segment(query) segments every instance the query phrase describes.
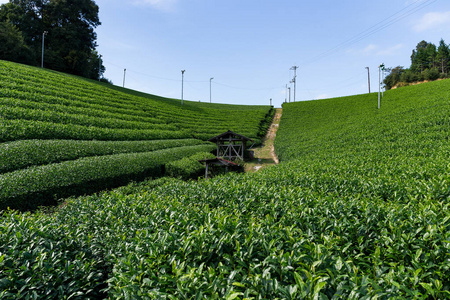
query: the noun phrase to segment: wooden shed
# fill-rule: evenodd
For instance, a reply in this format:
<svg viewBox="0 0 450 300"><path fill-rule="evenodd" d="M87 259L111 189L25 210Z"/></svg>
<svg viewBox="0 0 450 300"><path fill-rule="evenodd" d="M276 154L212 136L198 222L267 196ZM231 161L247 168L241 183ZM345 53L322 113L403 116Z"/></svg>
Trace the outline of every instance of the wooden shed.
<svg viewBox="0 0 450 300"><path fill-rule="evenodd" d="M244 154L247 148L247 141L253 142L253 140L242 135L236 133L230 130L210 139L207 141L213 142L217 144L217 157L227 158L225 159L232 160L239 159L244 160Z"/></svg>

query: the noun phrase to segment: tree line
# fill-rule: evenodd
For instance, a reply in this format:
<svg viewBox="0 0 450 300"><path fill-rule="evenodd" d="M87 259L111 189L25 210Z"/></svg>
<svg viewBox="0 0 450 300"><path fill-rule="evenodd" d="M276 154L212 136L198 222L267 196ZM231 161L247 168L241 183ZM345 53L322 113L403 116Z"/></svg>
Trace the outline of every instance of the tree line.
<svg viewBox="0 0 450 300"><path fill-rule="evenodd" d="M30 65L41 66L42 44L44 38L44 66L47 68L93 79L100 79L106 68L101 64L101 58L96 49L97 45L96 41L97 37L94 29L101 24L98 14L99 8L93 0L10 0L9 2L0 6L0 59L12 61Z"/></svg>
<svg viewBox="0 0 450 300"><path fill-rule="evenodd" d="M450 68L450 46L446 44L444 40L441 39L438 47L432 43L429 43L423 40L417 44L416 49L412 50L411 61L411 65L409 69L405 68L402 66L398 66L394 68L388 69L389 74L383 81L387 90L395 86L402 86L410 84L408 83L427 80L432 81L441 78L448 78L448 72Z"/></svg>

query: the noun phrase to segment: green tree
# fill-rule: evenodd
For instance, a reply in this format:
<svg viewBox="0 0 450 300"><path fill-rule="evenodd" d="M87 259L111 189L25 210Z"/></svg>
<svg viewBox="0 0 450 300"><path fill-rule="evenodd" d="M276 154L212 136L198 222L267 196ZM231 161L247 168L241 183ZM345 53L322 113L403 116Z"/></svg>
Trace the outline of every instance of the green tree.
<svg viewBox="0 0 450 300"><path fill-rule="evenodd" d="M52 69L95 79L103 72L98 72L99 55L95 52L97 36L94 29L101 24L98 16L99 8L93 0L12 0L0 7L0 22L7 22L16 26L22 34L24 42L32 53L30 61L20 61L39 66L41 57L42 35L44 31L48 32L45 41L45 66Z"/></svg>
<svg viewBox="0 0 450 300"><path fill-rule="evenodd" d="M54 69L87 77L93 72L89 69L92 58L92 52L96 46L96 34L94 30L100 23L98 16L99 7L91 0L49 0L43 11L44 17L44 23L48 28L48 43L49 65Z"/></svg>
<svg viewBox="0 0 450 300"><path fill-rule="evenodd" d="M439 78L440 77L439 70L436 68L429 68L431 69L426 69L423 73L424 79L426 80L433 81Z"/></svg>
<svg viewBox="0 0 450 300"><path fill-rule="evenodd" d="M30 50L30 56L28 61L23 60L19 62L35 65L38 65L40 54L41 35L44 30L44 26L42 22L42 9L44 4L44 0L10 0L10 2L0 6L0 22L6 22L15 26L21 33L25 44Z"/></svg>
<svg viewBox="0 0 450 300"><path fill-rule="evenodd" d="M428 42L427 42L423 40L417 44L416 49L412 51L411 60L411 70L414 72L421 72L428 68L429 62L428 64L429 58L429 56L427 50Z"/></svg>
<svg viewBox="0 0 450 300"><path fill-rule="evenodd" d="M401 76L405 71L404 67L402 66L397 66L397 67L390 69L390 71L389 75L386 76L383 82L384 83L387 90L391 89L393 87L398 83L401 81Z"/></svg>
<svg viewBox="0 0 450 300"><path fill-rule="evenodd" d="M438 63L441 70L442 75L443 74L447 73L448 67L448 65L450 61L450 51L449 46L445 43L443 39L441 39L437 50L436 59Z"/></svg>
<svg viewBox="0 0 450 300"><path fill-rule="evenodd" d="M436 59L437 49L435 45L429 42L425 50L426 52L426 69L432 69L436 67Z"/></svg>
<svg viewBox="0 0 450 300"><path fill-rule="evenodd" d="M12 61L17 62L30 61L30 52L29 48L25 44L23 36L19 29L14 25L10 23L6 22L0 22L0 59Z"/></svg>

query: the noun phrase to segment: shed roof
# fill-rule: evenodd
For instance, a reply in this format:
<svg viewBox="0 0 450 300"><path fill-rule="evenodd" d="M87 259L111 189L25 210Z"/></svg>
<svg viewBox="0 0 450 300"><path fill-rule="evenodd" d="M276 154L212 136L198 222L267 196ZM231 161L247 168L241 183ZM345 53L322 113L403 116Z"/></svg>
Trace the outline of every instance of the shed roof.
<svg viewBox="0 0 450 300"><path fill-rule="evenodd" d="M238 137L240 141L241 140L254 142L253 141L253 140L242 135L236 133L230 130L228 130L228 131L218 135L208 140L208 141L212 142L216 142L221 139L224 139L231 136L232 137Z"/></svg>

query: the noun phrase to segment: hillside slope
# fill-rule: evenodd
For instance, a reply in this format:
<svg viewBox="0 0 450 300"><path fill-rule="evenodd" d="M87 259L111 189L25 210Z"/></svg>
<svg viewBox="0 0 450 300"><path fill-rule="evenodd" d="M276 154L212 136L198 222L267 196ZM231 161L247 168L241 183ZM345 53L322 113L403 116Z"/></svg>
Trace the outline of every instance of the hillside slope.
<svg viewBox="0 0 450 300"><path fill-rule="evenodd" d="M167 179L128 186L105 194L73 199L54 214L4 212L0 224L0 268L6 271L0 273L3 297L32 297L34 293L55 298L73 297L175 299L442 299L450 296L450 227L449 100L450 80L387 92L379 111L375 94L290 104L285 105L275 144L282 163L255 173L219 176L207 181L188 182Z"/></svg>
<svg viewBox="0 0 450 300"><path fill-rule="evenodd" d="M248 107L235 105L209 104L186 101L181 106L181 101L146 94L60 73L8 62L0 60L0 210L6 208L31 209L43 204L55 204L55 199L66 196L86 193L125 184L132 180L138 180L148 177L159 177L165 174L165 164L213 150L214 146L205 140L230 129L258 140L267 128L271 115L271 108L267 106Z"/></svg>

